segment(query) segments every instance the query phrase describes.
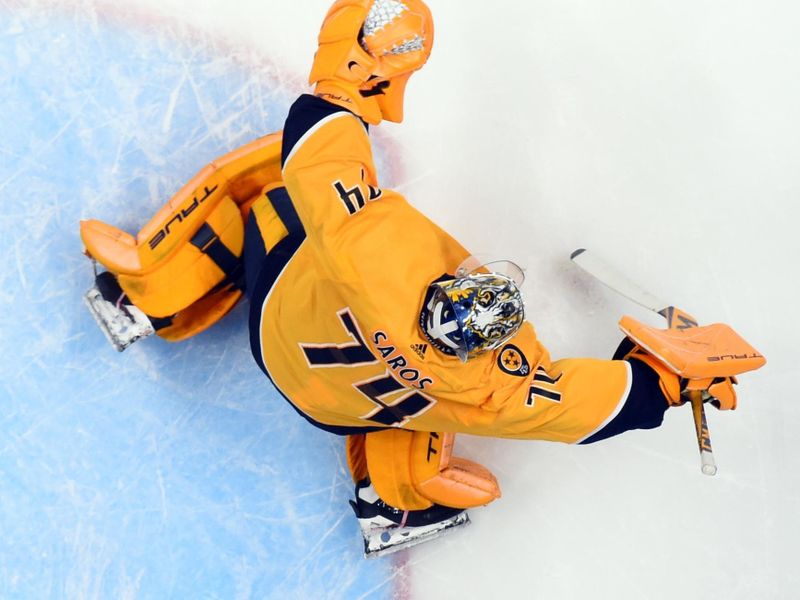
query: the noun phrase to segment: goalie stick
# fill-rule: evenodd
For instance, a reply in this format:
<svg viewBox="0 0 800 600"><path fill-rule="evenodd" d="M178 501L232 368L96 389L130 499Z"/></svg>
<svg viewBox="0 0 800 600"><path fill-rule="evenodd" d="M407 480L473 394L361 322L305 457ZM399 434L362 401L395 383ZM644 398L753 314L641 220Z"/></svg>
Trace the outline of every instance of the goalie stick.
<svg viewBox="0 0 800 600"><path fill-rule="evenodd" d="M670 329L687 329L698 326L698 322L689 314L663 301L642 288L614 267L585 249L581 248L574 251L570 258L577 265L600 282L614 291L643 307L664 317ZM701 461L701 470L704 474L713 476L717 473L703 402L702 392L695 390L686 393L691 403Z"/></svg>

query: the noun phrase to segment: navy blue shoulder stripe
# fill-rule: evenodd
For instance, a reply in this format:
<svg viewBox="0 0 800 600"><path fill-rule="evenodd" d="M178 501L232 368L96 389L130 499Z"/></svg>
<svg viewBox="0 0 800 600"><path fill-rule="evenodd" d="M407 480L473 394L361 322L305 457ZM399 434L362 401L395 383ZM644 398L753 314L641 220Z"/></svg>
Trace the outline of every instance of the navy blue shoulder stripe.
<svg viewBox="0 0 800 600"><path fill-rule="evenodd" d="M283 166L297 142L312 128L322 120L335 113L346 111L346 109L309 94L304 94L299 97L291 107L285 123L283 132L281 165Z"/></svg>

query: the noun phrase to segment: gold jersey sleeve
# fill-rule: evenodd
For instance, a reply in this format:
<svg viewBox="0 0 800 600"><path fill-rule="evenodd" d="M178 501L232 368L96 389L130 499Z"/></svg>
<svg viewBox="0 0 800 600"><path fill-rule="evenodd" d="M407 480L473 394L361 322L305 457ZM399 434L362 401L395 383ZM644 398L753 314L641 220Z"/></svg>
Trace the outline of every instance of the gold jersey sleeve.
<svg viewBox="0 0 800 600"><path fill-rule="evenodd" d="M596 361L581 369L580 363L554 364L528 322L507 345L464 363L435 349L420 328L420 313L430 283L453 272L470 254L455 240L407 202L399 193L379 188L367 129L359 119L347 111L333 111L307 128L285 152L283 180L304 232L266 285L270 288L260 295L255 328L260 363L282 394L302 413L317 424L342 428L398 427L426 431L456 431L484 435L577 442L591 434L618 410L630 378L624 362ZM277 220L262 216L262 231ZM257 216L270 213L262 207L253 208Z"/></svg>

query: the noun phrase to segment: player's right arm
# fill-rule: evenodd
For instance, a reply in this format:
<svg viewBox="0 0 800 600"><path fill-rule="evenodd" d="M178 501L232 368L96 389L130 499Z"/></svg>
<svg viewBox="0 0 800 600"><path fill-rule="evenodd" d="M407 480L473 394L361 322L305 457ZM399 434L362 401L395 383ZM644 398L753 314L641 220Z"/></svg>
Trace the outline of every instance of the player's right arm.
<svg viewBox="0 0 800 600"><path fill-rule="evenodd" d="M346 281L354 275L347 267L347 256L338 256L347 244L347 237L358 233L349 230L358 229L367 205L382 198L385 193L378 188L371 148L365 124L353 113L314 96L304 95L297 100L291 109L284 128L283 155L283 178L293 204L304 227L309 242L320 257L330 257L322 261L336 271L329 274ZM337 269L333 263L343 263Z"/></svg>
<svg viewBox="0 0 800 600"><path fill-rule="evenodd" d="M402 121L404 93L409 77L427 62L433 43L433 21L429 10L422 0L413 0L390 7L368 0L338 0L328 11L319 34L319 44L308 81L315 84L315 96L303 95L292 107L284 129L282 161L284 181L306 231L307 238L318 253L334 256L367 227L364 218L356 218L371 203L391 194L382 192L378 187L366 123L377 124L384 120ZM353 276L344 260L336 275L346 280Z"/></svg>

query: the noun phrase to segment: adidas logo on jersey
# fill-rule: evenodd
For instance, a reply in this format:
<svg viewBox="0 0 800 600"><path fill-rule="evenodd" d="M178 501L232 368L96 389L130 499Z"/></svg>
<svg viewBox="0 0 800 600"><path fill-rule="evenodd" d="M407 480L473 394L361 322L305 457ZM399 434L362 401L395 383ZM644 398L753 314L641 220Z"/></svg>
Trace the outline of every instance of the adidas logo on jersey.
<svg viewBox="0 0 800 600"><path fill-rule="evenodd" d="M424 359L429 344L422 344L411 344L411 348L420 358Z"/></svg>

